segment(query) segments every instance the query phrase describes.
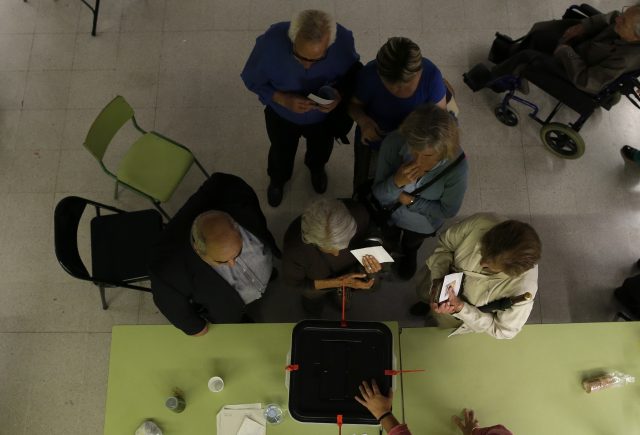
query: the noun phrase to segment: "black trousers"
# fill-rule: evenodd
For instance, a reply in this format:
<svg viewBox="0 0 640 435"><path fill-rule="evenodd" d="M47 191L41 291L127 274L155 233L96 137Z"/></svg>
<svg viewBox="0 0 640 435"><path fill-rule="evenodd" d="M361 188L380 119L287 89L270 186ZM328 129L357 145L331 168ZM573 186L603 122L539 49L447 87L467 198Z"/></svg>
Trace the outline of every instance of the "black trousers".
<svg viewBox="0 0 640 435"><path fill-rule="evenodd" d="M360 141L354 141L354 166L353 189L354 194L369 180L374 178L377 165L379 150L373 149Z"/></svg>
<svg viewBox="0 0 640 435"><path fill-rule="evenodd" d="M398 245L402 254L408 257L417 255L417 252L425 239L429 237L434 237L436 233L425 234L412 231L394 226L390 226L385 230L384 239L390 241L394 245Z"/></svg>
<svg viewBox="0 0 640 435"><path fill-rule="evenodd" d="M284 185L291 177L299 140L301 136L305 138L307 143L307 148L305 156L305 165L313 172L323 169L331 154L333 147L333 136L325 122L308 125L299 125L291 122L279 116L274 110L267 106L264 111L267 131L271 144L268 157L268 174L273 184Z"/></svg>
<svg viewBox="0 0 640 435"><path fill-rule="evenodd" d="M508 74L516 73L530 65L543 69L561 77L566 78L566 74L562 65L559 61L552 56L554 51L558 45L560 39L566 30L570 27L580 23L580 20L570 19L558 20L536 23L524 38L518 45L516 52L505 61L495 66L492 70L493 76L500 76ZM569 42L573 45L580 41L573 40Z"/></svg>

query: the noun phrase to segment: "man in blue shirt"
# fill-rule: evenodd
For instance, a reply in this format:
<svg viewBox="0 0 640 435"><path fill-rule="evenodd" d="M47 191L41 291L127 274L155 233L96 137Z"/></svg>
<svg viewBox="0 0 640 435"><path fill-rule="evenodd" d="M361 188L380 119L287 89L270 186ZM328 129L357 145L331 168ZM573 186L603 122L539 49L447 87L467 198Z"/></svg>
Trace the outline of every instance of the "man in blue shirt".
<svg viewBox="0 0 640 435"><path fill-rule="evenodd" d="M417 44L405 37L391 37L378 51L376 58L359 71L354 95L350 101L349 112L358 126L355 133L354 194L363 183L372 177L376 167L378 151L385 135L397 129L408 114L422 104L432 103L446 110L446 87L440 71L431 61L422 57L420 49Z"/></svg>
<svg viewBox="0 0 640 435"><path fill-rule="evenodd" d="M257 38L255 46L243 70L241 76L248 89L257 94L260 100L265 106L265 116L267 131L271 144L268 159L268 174L271 179L268 190L268 203L275 208L280 204L283 194L283 186L291 177L299 139L303 135L307 141L305 163L311 173L311 181L316 192L325 193L327 185L327 176L324 167L332 151L334 134L327 121L328 114L336 108L341 100L341 81L359 59L351 32L338 24L327 13L316 10L306 10L297 14L291 22L283 22L272 25L264 34ZM332 102L324 106L306 97L312 92L317 95L322 86L330 86L333 90Z"/></svg>

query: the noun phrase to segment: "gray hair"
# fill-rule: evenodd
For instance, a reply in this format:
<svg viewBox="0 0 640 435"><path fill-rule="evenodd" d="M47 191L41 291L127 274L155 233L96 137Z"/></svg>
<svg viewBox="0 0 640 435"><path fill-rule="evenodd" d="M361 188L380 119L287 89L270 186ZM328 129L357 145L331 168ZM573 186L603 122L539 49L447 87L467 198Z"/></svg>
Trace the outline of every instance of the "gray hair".
<svg viewBox="0 0 640 435"><path fill-rule="evenodd" d="M321 198L311 204L304 210L301 220L301 227L302 239L304 243L315 245L321 248L342 250L348 247L350 241L356 233L357 229L357 225L355 220L348 209L343 202L335 199Z"/></svg>
<svg viewBox="0 0 640 435"><path fill-rule="evenodd" d="M638 9L638 13L637 11L636 16L635 22L633 26L636 37L640 38L640 2L638 2L633 6Z"/></svg>
<svg viewBox="0 0 640 435"><path fill-rule="evenodd" d="M202 230L202 225L204 220L210 217L217 216L225 216L237 229L237 224L230 215L224 212L216 210L209 210L200 214L195 218L191 228L191 244L196 253L201 256L206 256L207 252L206 240Z"/></svg>
<svg viewBox="0 0 640 435"><path fill-rule="evenodd" d="M305 41L314 42L321 42L326 35L330 34L329 46L335 41L336 35L336 22L329 14L323 11L309 9L311 10L304 10L294 14L289 26L288 35L291 41L295 42L298 37Z"/></svg>
<svg viewBox="0 0 640 435"><path fill-rule="evenodd" d="M422 70L422 55L418 45L406 37L392 37L380 48L376 56L377 72L382 79L390 83L407 82Z"/></svg>
<svg viewBox="0 0 640 435"><path fill-rule="evenodd" d="M441 159L453 159L459 152L459 133L457 125L454 119L446 110L432 104L426 104L419 107L409 114L399 128L400 133L405 139L411 150L419 152L429 149L434 149L439 155Z"/></svg>

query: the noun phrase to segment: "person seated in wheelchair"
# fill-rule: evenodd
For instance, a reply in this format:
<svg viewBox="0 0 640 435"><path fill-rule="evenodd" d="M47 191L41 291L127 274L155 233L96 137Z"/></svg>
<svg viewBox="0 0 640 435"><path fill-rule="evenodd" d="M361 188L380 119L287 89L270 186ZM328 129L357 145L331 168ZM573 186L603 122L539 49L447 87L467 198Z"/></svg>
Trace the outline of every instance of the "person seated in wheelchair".
<svg viewBox="0 0 640 435"><path fill-rule="evenodd" d="M640 69L640 3L606 14L597 14L584 19L566 19L535 23L526 36L516 41L498 34L488 59L497 64L490 70L482 64L477 65L464 75L465 82L472 90L476 91L488 86L495 91L500 92L506 90L501 84L499 78L508 75L518 75L530 65L569 80L578 90L595 94L624 73Z"/></svg>

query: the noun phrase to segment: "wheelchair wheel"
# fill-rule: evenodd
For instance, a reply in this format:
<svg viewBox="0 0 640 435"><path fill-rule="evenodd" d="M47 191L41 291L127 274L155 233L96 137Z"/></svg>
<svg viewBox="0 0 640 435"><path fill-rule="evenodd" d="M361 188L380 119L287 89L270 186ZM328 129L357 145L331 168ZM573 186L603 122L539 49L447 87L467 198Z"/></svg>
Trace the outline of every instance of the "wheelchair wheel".
<svg viewBox="0 0 640 435"><path fill-rule="evenodd" d="M569 159L576 159L584 155L585 147L584 141L577 131L566 125L559 123L550 123L541 127L540 136L542 141L549 151L562 158Z"/></svg>
<svg viewBox="0 0 640 435"><path fill-rule="evenodd" d="M502 123L508 126L515 126L518 124L519 120L517 113L509 106L504 106L501 104L494 109L494 113L497 119Z"/></svg>

